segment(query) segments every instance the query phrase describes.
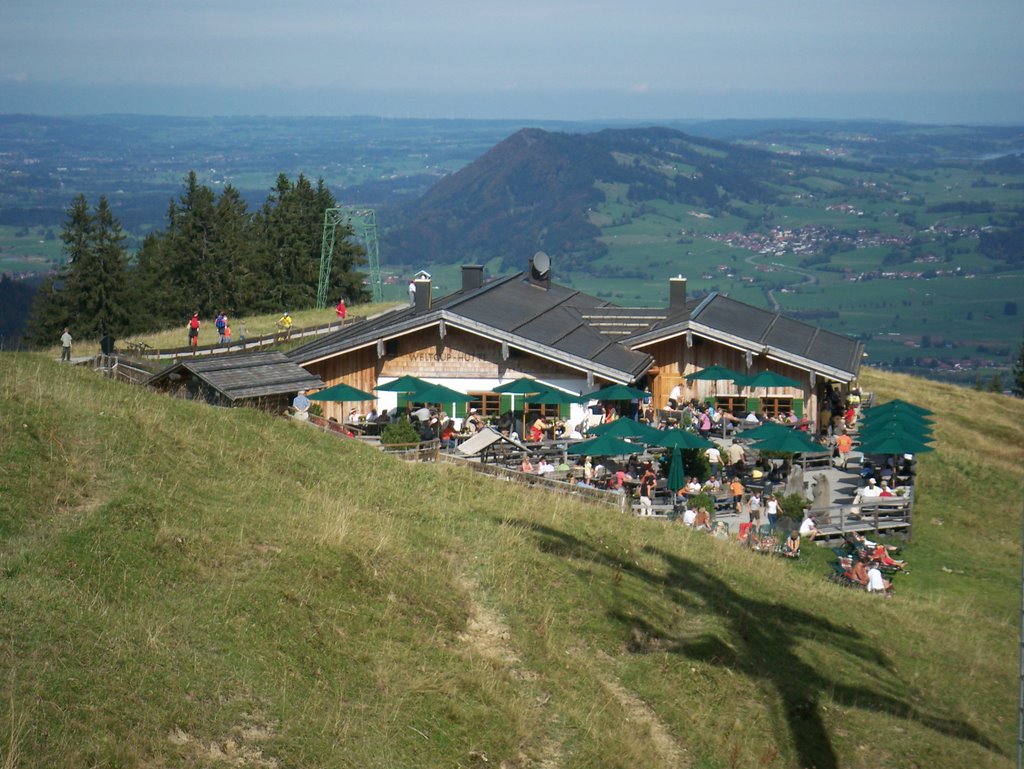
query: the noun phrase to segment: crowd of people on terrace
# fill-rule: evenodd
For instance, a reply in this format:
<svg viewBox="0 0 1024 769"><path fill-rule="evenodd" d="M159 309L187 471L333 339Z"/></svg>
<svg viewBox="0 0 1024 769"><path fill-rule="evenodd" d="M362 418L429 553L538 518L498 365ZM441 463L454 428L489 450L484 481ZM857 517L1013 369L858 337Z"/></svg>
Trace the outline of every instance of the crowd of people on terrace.
<svg viewBox="0 0 1024 769"><path fill-rule="evenodd" d="M843 398L831 388L823 399L816 424L791 411L781 411L770 417L754 410L740 417L710 402L681 401L675 389L666 409L654 410L650 396L632 401L595 403L579 425L539 413L508 412L486 419L477 408L469 408L464 419L456 420L439 407L405 405L382 413L350 414L346 422L383 425L407 416L422 440L438 440L443 450L455 450L460 442L489 427L527 450L517 455L515 470L581 487L615 491L637 499L636 511L643 517L663 513L683 524L727 539L732 536L722 517L736 516L740 541L755 551L799 558L801 543L820 536L815 517L805 516L780 530L781 492L792 469L792 459L770 459L748 450L741 438L746 430L772 421L805 434L831 455L834 465L845 470L854 446L853 436L860 414L860 394L856 389ZM585 456L568 457L565 444L587 438L592 427L613 422L624 415L648 427L663 430L679 427L709 438L723 439L702 452L707 464L700 477L690 474L679 488L667 488L671 451L637 444L636 452L621 458ZM884 546L859 538L857 555L848 562L843 574L852 582L873 590L888 591L892 583L880 573L905 567ZM888 457L877 466L865 461L860 469L861 486L853 499L854 507L900 493L896 479L913 476L913 464L909 456L899 461Z"/></svg>

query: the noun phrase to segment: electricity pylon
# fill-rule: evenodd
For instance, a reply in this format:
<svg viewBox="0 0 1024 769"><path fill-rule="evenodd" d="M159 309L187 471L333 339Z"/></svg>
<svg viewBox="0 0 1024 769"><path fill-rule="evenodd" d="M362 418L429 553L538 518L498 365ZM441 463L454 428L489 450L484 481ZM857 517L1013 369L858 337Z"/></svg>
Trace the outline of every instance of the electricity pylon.
<svg viewBox="0 0 1024 769"><path fill-rule="evenodd" d="M327 306L329 285L337 230L340 226L350 230L355 237L362 240L366 250L373 301L379 303L383 300L379 258L379 247L374 209L352 206L325 209L317 300L317 307L322 309Z"/></svg>

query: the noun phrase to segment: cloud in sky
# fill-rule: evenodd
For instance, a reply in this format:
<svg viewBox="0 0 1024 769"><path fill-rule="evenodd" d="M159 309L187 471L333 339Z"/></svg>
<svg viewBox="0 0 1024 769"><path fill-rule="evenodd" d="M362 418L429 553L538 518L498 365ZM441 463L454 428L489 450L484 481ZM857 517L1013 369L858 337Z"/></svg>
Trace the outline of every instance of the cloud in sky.
<svg viewBox="0 0 1024 769"><path fill-rule="evenodd" d="M57 100L47 111L61 112L60 91L65 88L64 110L77 93L121 90L124 102L119 111L147 111L131 96L148 87L166 93L184 88L232 93L254 113L274 103L291 104L287 109L322 106L312 94L359 95L370 102L422 114L422 101L431 94L455 116L470 115L493 97L514 92L514 117L627 117L640 110L684 109L687 94L725 116L761 116L767 103L789 115L914 118L907 114L883 114L903 98L903 109L941 97L946 119L1024 120L1024 48L1017 39L1024 24L1024 4L1018 0L864 0L856 4L819 0L748 1L638 0L634 3L466 0L361 2L312 0L231 2L224 0L92 0L10 0L0 32L0 82L23 76L20 89L3 91L4 99ZM546 102L554 94L578 96L562 103L577 114L551 115ZM749 115L745 115L743 95L748 93ZM530 114L532 93L538 114ZM182 111L169 102L165 111Z"/></svg>

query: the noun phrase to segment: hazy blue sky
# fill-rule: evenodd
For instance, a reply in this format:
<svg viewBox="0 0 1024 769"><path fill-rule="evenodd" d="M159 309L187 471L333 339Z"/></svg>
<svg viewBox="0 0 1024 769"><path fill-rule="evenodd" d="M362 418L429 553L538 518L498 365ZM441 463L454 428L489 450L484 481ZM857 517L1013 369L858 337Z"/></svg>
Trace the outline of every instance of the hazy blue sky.
<svg viewBox="0 0 1024 769"><path fill-rule="evenodd" d="M4 0L0 20L0 112L93 113L356 115L553 119L772 117L863 117L939 122L1024 122L1024 0L758 0L636 0L632 2L525 0L447 2L316 0Z"/></svg>

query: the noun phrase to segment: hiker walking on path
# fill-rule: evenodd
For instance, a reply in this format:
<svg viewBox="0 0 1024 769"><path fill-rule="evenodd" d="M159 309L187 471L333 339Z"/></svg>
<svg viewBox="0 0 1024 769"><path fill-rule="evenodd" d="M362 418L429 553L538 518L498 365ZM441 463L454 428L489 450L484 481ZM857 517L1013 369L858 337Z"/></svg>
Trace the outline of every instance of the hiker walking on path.
<svg viewBox="0 0 1024 769"><path fill-rule="evenodd" d="M198 337L200 325L200 321L198 317L198 312L197 310L187 324L189 344L192 348L194 353L198 345Z"/></svg>
<svg viewBox="0 0 1024 769"><path fill-rule="evenodd" d="M282 332L279 341L289 341L291 336L292 326L293 322L289 312L285 311L280 319L276 323L278 330Z"/></svg>
<svg viewBox="0 0 1024 769"><path fill-rule="evenodd" d="M347 313L347 308L344 297L341 299L336 307L337 318L344 323Z"/></svg>
<svg viewBox="0 0 1024 769"><path fill-rule="evenodd" d="M65 327L63 333L60 338L62 347L61 356L61 362L71 362L71 351L73 339L69 331L69 327Z"/></svg>

